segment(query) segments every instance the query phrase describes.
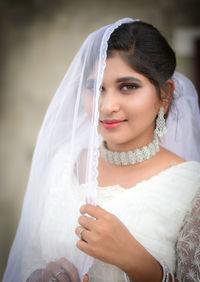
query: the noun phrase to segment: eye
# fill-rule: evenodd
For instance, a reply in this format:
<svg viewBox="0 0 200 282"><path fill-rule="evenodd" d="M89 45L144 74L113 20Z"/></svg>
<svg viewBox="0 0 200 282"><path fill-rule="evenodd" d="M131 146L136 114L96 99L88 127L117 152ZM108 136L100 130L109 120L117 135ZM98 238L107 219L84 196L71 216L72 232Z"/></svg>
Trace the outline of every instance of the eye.
<svg viewBox="0 0 200 282"><path fill-rule="evenodd" d="M127 92L131 92L130 91L138 89L140 86L134 83L128 83L120 85L120 90Z"/></svg>
<svg viewBox="0 0 200 282"><path fill-rule="evenodd" d="M94 80L88 80L86 83L86 89L90 91L92 91L94 89L95 85L95 84Z"/></svg>
<svg viewBox="0 0 200 282"><path fill-rule="evenodd" d="M94 92L96 87L96 81L92 79L90 79L86 81L86 89L91 92ZM105 90L103 86L100 86L99 91L102 92Z"/></svg>
<svg viewBox="0 0 200 282"><path fill-rule="evenodd" d="M105 89L102 85L100 88L100 92L103 92Z"/></svg>

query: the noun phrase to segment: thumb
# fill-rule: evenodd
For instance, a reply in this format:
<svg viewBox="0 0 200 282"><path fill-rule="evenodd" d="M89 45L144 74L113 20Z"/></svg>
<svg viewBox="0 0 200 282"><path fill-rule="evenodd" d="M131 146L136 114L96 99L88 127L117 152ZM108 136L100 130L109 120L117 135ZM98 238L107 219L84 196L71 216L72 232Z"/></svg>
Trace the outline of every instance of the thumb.
<svg viewBox="0 0 200 282"><path fill-rule="evenodd" d="M84 275L83 282L88 282L88 275L86 275L88 274Z"/></svg>

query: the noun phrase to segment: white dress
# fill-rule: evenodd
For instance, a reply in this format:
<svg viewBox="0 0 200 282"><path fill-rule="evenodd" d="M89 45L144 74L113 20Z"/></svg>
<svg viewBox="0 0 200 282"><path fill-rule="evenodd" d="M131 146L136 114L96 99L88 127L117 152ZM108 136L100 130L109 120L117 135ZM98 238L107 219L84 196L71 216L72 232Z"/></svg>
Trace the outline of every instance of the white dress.
<svg viewBox="0 0 200 282"><path fill-rule="evenodd" d="M114 214L124 223L135 238L159 261L165 261L172 272L175 272L176 260L175 246L177 241L178 235L183 223L183 220L187 212L191 207L192 200L195 195L200 189L200 163L192 161L173 166L152 177L148 180L143 181L131 188L125 189L117 185L108 187L98 187L97 192L97 202L101 207ZM77 225L77 221L73 214L78 215L76 211L85 202L85 186L78 184L74 177L71 188L77 199L71 204L74 208L70 215L70 221L66 227L67 210L69 191L64 186L56 187L52 187L46 201L43 219L42 217L39 233L42 250L42 255L46 263L66 256L66 249L68 253L67 259L76 265L78 263L76 259L76 251L71 250L71 246L75 244L77 240L76 236L70 237L68 233L69 227L74 230ZM124 281L124 274L121 270L114 266L95 259L93 265L89 271L89 281L102 282L111 281L115 282ZM24 278L29 276L31 272L38 268L44 267L46 265L38 265L33 253L33 249L27 248L25 256L23 269L24 273Z"/></svg>

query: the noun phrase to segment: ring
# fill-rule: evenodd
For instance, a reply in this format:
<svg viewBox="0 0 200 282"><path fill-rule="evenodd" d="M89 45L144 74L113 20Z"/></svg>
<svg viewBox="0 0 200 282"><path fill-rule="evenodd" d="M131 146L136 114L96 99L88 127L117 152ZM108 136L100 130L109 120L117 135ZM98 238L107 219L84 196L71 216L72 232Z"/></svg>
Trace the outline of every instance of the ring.
<svg viewBox="0 0 200 282"><path fill-rule="evenodd" d="M60 268L62 269L55 274L55 278L57 279L60 274L66 274L65 270L62 268Z"/></svg>
<svg viewBox="0 0 200 282"><path fill-rule="evenodd" d="M53 275L50 279L49 282L54 282L58 281L58 276L61 274L66 274L65 270L62 268L61 269L61 270L56 273L54 277Z"/></svg>
<svg viewBox="0 0 200 282"><path fill-rule="evenodd" d="M78 235L78 237L82 240L83 240L82 235L82 234L85 230L86 229L81 229Z"/></svg>

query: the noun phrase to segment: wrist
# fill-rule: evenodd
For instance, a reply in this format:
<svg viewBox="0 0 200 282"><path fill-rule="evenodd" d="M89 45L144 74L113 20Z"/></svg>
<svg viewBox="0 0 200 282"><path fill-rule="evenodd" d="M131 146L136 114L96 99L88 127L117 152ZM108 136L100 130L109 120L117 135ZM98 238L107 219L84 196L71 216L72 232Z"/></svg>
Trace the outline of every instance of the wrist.
<svg viewBox="0 0 200 282"><path fill-rule="evenodd" d="M179 282L174 276L173 274L169 274L169 276L167 279L165 275L164 276L164 271L163 274L162 281L160 282ZM127 282L136 282L136 280L132 281L134 280L130 280L130 277L125 273L124 272L125 280Z"/></svg>
<svg viewBox="0 0 200 282"><path fill-rule="evenodd" d="M134 244L132 249L131 247L130 249L130 244L122 267L119 267L127 274L131 281L150 282L161 282L162 280L163 275L163 271L161 266L157 260L140 244L137 241L138 245Z"/></svg>
<svg viewBox="0 0 200 282"><path fill-rule="evenodd" d="M157 261L158 264L162 270L162 277L160 281L161 282L180 282L174 277L173 273L171 274L169 269L167 265L164 262L160 263ZM126 272L126 279L125 277L126 282L130 282L145 281L143 282L155 281L153 280L157 281L156 278L157 280L156 276L151 276L149 272L148 275L148 277L143 276L142 277L140 273L138 277L137 274L132 275L134 276L133 278L131 274L128 275ZM144 268L143 271L146 271Z"/></svg>

